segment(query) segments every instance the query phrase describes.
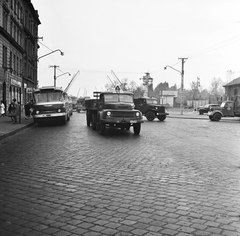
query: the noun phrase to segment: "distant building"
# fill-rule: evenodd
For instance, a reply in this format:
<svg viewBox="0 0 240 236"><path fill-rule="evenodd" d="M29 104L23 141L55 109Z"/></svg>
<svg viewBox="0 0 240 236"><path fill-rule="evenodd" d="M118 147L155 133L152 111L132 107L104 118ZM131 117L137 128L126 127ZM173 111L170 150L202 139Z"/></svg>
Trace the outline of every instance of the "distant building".
<svg viewBox="0 0 240 236"><path fill-rule="evenodd" d="M240 77L235 79L223 86L225 89L225 95L227 100L234 100L234 99L236 95L240 95Z"/></svg>
<svg viewBox="0 0 240 236"><path fill-rule="evenodd" d="M34 8L30 0L0 0L0 74L0 98L7 106L14 97L22 104L25 104L31 97L31 91L37 87L37 63L38 41L38 25L41 24L38 13Z"/></svg>
<svg viewBox="0 0 240 236"><path fill-rule="evenodd" d="M160 91L160 104L167 104L171 107L175 106L174 105L174 101L175 99L178 95L178 91L167 90L164 90Z"/></svg>

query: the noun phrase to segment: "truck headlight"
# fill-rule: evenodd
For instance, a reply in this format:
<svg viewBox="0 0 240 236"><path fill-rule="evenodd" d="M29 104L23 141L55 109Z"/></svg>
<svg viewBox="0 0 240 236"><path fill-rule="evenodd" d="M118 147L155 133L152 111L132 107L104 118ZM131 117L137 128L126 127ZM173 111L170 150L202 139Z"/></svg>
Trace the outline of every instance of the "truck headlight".
<svg viewBox="0 0 240 236"><path fill-rule="evenodd" d="M140 115L140 113L138 112L136 112L136 117L139 117Z"/></svg>
<svg viewBox="0 0 240 236"><path fill-rule="evenodd" d="M36 114L39 114L39 111L36 111Z"/></svg>
<svg viewBox="0 0 240 236"><path fill-rule="evenodd" d="M109 111L105 114L107 114L107 116L111 116L111 112Z"/></svg>
<svg viewBox="0 0 240 236"><path fill-rule="evenodd" d="M59 114L61 111L61 109L58 109Z"/></svg>

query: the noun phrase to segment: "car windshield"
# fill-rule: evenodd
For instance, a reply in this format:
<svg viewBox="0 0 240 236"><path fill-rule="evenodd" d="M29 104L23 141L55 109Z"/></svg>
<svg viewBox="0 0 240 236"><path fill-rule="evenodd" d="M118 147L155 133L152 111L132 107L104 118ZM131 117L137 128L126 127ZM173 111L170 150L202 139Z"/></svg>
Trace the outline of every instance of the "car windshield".
<svg viewBox="0 0 240 236"><path fill-rule="evenodd" d="M133 95L127 94L106 94L105 93L104 98L105 103L120 102L129 103L133 103Z"/></svg>
<svg viewBox="0 0 240 236"><path fill-rule="evenodd" d="M62 97L62 92L58 91L54 92L53 91L49 92L45 92L45 91L43 92L38 92L34 93L34 96L35 100L37 103L52 102L60 101Z"/></svg>
<svg viewBox="0 0 240 236"><path fill-rule="evenodd" d="M157 100L155 99L146 99L146 103L149 104L157 104Z"/></svg>

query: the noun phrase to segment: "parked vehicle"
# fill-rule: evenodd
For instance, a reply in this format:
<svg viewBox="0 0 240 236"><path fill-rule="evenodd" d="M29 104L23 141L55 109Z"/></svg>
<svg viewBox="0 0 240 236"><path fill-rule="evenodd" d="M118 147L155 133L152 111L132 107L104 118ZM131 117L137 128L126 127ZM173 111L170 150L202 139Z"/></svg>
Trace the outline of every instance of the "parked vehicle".
<svg viewBox="0 0 240 236"><path fill-rule="evenodd" d="M219 105L217 104L207 104L202 107L199 107L198 111L199 113L199 115L203 115L204 113L208 113L208 112L210 109L210 107L219 107Z"/></svg>
<svg viewBox="0 0 240 236"><path fill-rule="evenodd" d="M134 99L135 108L141 111L144 116L146 116L146 117L148 121L152 121L157 117L160 121L164 121L165 120L167 115L169 115L170 114L166 112L166 109L164 105L162 105L158 104L158 102L156 98L143 97L141 98Z"/></svg>
<svg viewBox="0 0 240 236"><path fill-rule="evenodd" d="M71 110L69 100L67 93L62 90L61 88L51 86L49 87L42 87L33 91L33 96L34 100L33 107L33 111L32 113L34 122L40 124L53 120L58 120L65 124L66 122L70 120Z"/></svg>
<svg viewBox="0 0 240 236"><path fill-rule="evenodd" d="M211 107L209 112L208 113L209 119L212 121L217 121L221 120L222 117L240 117L240 95L236 95L238 96L235 96L234 101L224 101L220 106L216 107Z"/></svg>
<svg viewBox="0 0 240 236"><path fill-rule="evenodd" d="M117 92L120 90L116 89L116 92L94 92L94 99L90 99L85 101L86 111L86 116L87 126L91 125L93 130L98 130L101 135L104 135L106 127L115 128L120 128L123 130L129 130L132 125L133 127L134 134L139 135L141 128L141 123L143 123L142 113L138 110L134 109L133 93L129 92Z"/></svg>

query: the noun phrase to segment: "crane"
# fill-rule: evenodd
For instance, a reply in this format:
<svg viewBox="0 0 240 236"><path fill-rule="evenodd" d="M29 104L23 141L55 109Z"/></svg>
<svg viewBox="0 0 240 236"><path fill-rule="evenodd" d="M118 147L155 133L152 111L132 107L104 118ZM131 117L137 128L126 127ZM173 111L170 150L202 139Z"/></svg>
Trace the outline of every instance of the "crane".
<svg viewBox="0 0 240 236"><path fill-rule="evenodd" d="M67 92L72 84L75 80L78 75L79 75L80 71L77 71L77 73L73 75L73 76L70 82L64 91L64 92L68 93Z"/></svg>

